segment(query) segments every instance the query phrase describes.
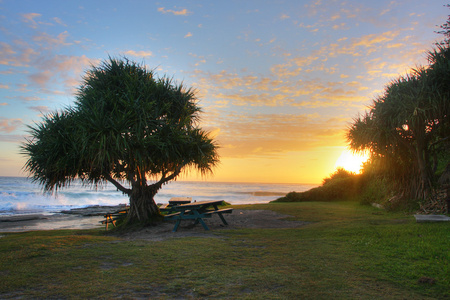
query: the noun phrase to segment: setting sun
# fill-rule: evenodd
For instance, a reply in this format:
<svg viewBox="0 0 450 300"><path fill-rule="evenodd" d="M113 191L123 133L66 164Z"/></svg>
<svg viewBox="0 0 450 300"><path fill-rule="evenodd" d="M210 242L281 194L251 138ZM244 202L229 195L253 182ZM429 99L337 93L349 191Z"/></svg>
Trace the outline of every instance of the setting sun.
<svg viewBox="0 0 450 300"><path fill-rule="evenodd" d="M335 164L335 168L342 168L348 171L355 173L360 173L363 163L367 161L369 157L367 156L369 155L362 155L354 153L348 150L344 150L338 159Z"/></svg>

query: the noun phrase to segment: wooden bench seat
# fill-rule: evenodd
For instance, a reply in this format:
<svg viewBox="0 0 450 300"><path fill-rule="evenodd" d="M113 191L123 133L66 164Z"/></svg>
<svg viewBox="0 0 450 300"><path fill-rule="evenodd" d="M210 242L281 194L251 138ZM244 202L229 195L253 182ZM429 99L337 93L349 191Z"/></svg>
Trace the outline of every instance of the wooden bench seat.
<svg viewBox="0 0 450 300"><path fill-rule="evenodd" d="M100 221L101 224L105 224L106 226L106 230L108 230L108 226L109 224L113 224L114 228L116 225L116 221L123 218L123 216L113 216L112 214L108 214L104 216L105 218L105 220Z"/></svg>
<svg viewBox="0 0 450 300"><path fill-rule="evenodd" d="M181 216L181 212L172 213L170 214L164 215L164 220L190 220L188 219L194 220L198 218L199 216L196 215L191 213L190 211L184 211L186 212L182 215ZM209 213L207 214L201 214L201 217L206 218L211 218L212 214L213 213Z"/></svg>
<svg viewBox="0 0 450 300"><path fill-rule="evenodd" d="M233 209L234 208L225 208L227 209L211 210L207 211L203 214L208 215L218 213L232 213Z"/></svg>
<svg viewBox="0 0 450 300"><path fill-rule="evenodd" d="M169 205L168 202L167 204L163 204L160 206L159 207L160 210L162 210L166 209Z"/></svg>
<svg viewBox="0 0 450 300"><path fill-rule="evenodd" d="M108 230L108 226L109 224L113 224L114 228L116 225L116 221L119 220L123 219L127 216L128 212L128 208L126 209L117 211L112 213L108 213L104 215L105 220L99 222L102 224L106 224L106 230Z"/></svg>
<svg viewBox="0 0 450 300"><path fill-rule="evenodd" d="M180 215L180 212L175 212L177 213L172 213L164 215L165 220L166 219L170 219L172 217Z"/></svg>

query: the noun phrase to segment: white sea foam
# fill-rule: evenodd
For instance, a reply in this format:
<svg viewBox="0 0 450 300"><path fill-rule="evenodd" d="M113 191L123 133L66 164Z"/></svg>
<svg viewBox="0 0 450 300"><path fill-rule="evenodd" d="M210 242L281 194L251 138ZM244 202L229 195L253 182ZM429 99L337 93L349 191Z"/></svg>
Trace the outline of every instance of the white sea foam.
<svg viewBox="0 0 450 300"><path fill-rule="evenodd" d="M39 186L27 178L13 177L0 177L0 215L11 214L36 213L47 213L74 208L85 207L91 205L117 205L129 202L128 197L117 190L114 186L106 184L96 191L77 182L69 187L58 191L56 195L44 194ZM224 200L232 204L242 204L265 203L276 199L282 195L292 191L302 192L315 186L314 185L296 184L268 184L246 183L221 183L204 181L198 182L175 181L163 186L155 197L156 203L167 203L171 197L191 197L196 201L209 200Z"/></svg>

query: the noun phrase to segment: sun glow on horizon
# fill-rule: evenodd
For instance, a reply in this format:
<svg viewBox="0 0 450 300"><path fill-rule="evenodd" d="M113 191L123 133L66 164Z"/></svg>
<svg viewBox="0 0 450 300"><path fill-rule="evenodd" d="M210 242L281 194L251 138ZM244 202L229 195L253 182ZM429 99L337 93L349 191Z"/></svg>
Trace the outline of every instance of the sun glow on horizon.
<svg viewBox="0 0 450 300"><path fill-rule="evenodd" d="M352 152L346 149L342 153L335 163L335 169L340 168L342 168L348 171L358 174L362 171L361 170L363 163L367 161L369 157L367 154L362 155L355 153Z"/></svg>

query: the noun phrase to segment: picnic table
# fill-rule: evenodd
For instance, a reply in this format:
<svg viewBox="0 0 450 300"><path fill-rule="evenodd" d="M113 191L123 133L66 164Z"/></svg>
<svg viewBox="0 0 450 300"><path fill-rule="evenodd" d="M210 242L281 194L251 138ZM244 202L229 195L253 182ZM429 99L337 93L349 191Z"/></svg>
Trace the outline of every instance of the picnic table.
<svg viewBox="0 0 450 300"><path fill-rule="evenodd" d="M117 221L126 217L129 211L129 206L119 210L110 213L106 213L103 217L106 219L99 222L106 225L106 230L108 230L108 225L111 224L115 227ZM160 207L160 209L177 205L189 203L192 201L192 197L174 197L169 200L169 203L164 205Z"/></svg>
<svg viewBox="0 0 450 300"><path fill-rule="evenodd" d="M126 208L110 213L105 214L104 216L105 220L99 222L106 225L106 230L108 230L108 226L111 222L115 228L117 220L124 218L128 214L129 210L129 207L126 207Z"/></svg>
<svg viewBox="0 0 450 300"><path fill-rule="evenodd" d="M205 230L209 230L203 219L212 217L212 215L217 214L221 219L224 225L228 225L223 215L225 213L232 213L232 208L219 209L219 205L224 201L222 200L216 200L212 201L202 201L183 204L175 205L168 207L164 208L160 208L160 211L169 213L164 216L164 220L176 220L176 223L173 229L173 232L176 232L182 220L193 220L195 221L194 225L200 222Z"/></svg>
<svg viewBox="0 0 450 300"><path fill-rule="evenodd" d="M190 203L192 201L192 197L173 197L167 202L172 205L177 205Z"/></svg>
<svg viewBox="0 0 450 300"><path fill-rule="evenodd" d="M177 205L190 203L192 200L192 198L190 197L172 197L168 202L168 203L160 205L159 207L160 211L168 211L167 209Z"/></svg>

